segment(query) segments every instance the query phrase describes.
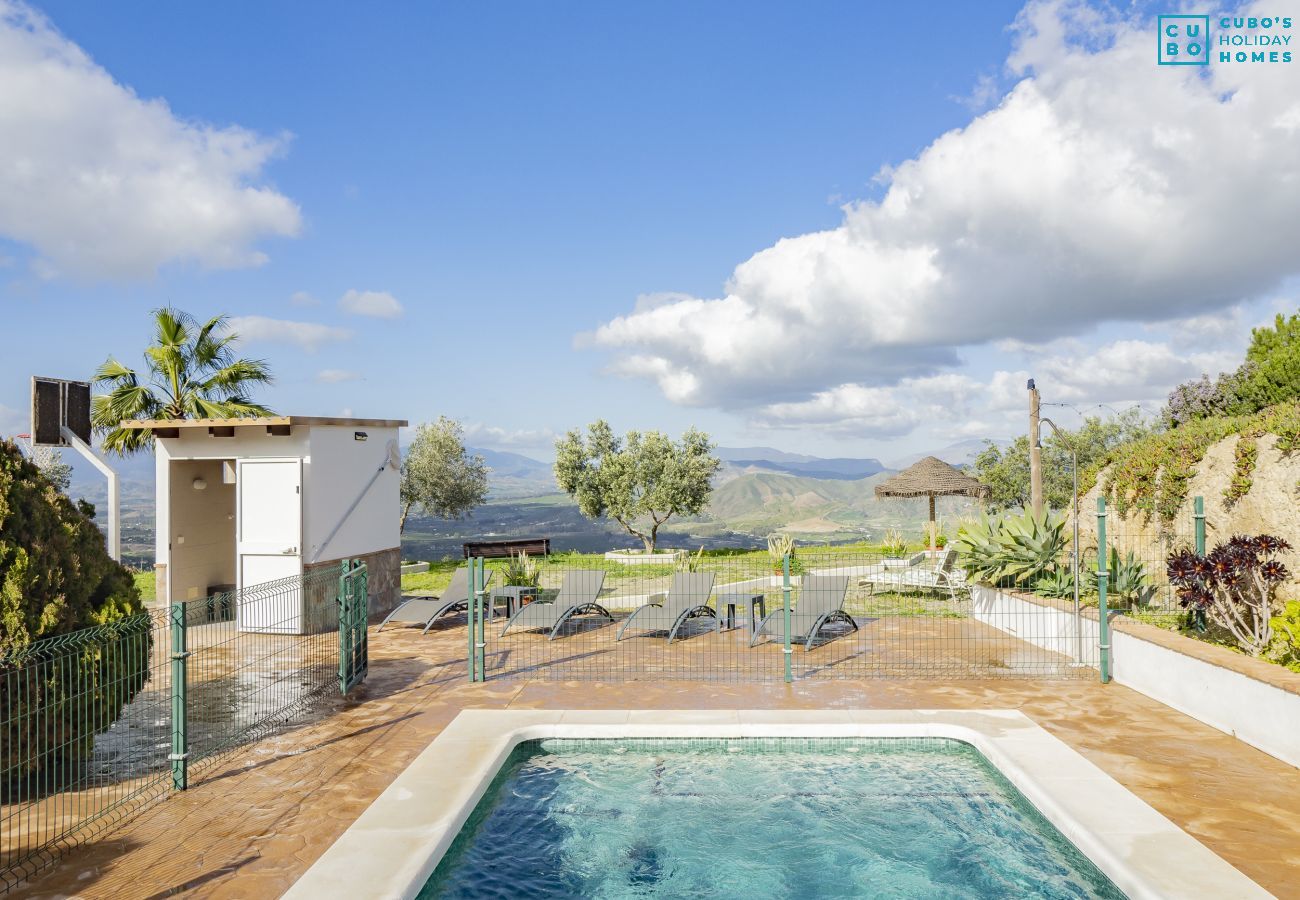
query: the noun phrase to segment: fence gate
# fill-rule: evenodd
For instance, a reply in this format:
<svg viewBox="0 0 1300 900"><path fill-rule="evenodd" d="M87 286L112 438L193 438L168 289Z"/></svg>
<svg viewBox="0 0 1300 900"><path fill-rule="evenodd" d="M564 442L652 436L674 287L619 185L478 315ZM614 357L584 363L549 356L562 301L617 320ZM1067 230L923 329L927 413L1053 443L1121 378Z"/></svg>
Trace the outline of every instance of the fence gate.
<svg viewBox="0 0 1300 900"><path fill-rule="evenodd" d="M366 564L358 560L344 560L338 595L339 661L339 683L341 692L345 694L353 687L365 680L368 670L368 577Z"/></svg>

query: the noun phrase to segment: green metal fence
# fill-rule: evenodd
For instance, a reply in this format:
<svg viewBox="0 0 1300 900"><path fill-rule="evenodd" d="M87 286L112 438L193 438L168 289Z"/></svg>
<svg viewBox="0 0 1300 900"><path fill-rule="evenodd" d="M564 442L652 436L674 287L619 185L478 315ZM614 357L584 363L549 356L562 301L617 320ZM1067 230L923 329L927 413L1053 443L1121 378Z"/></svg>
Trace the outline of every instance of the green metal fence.
<svg viewBox="0 0 1300 900"><path fill-rule="evenodd" d="M188 787L225 754L267 734L303 722L314 701L328 691L357 683L366 673L366 646L355 639L358 608L364 635L366 567L346 563L242 590L184 602L42 641L0 657L0 759L0 887L7 891L54 862L61 854L172 791ZM341 646L350 647L348 682L341 686ZM307 623L317 630L299 634Z"/></svg>
<svg viewBox="0 0 1300 900"><path fill-rule="evenodd" d="M470 560L477 592L468 634L469 676L475 680L508 677L550 680L792 681L819 678L917 678L1096 677L1097 643L1077 640L1079 617L1063 602L1027 600L967 582L959 555L943 551L893 558L856 548L801 548L790 558L745 550L666 562L631 564L591 555L554 555L542 561L536 587L502 586L498 561Z"/></svg>
<svg viewBox="0 0 1300 900"><path fill-rule="evenodd" d="M1077 564L1069 541L1050 568L1056 577L982 584L967 579L961 555L942 551L893 558L859 548L801 548L786 558L750 550L640 562L577 554L557 554L542 560L536 585L502 585L505 561L474 559L468 562L472 595L466 640L470 680L510 677L546 680L791 681L820 678L930 678L959 680L1005 678L1110 678L1112 617L1122 615L1168 628L1186 628L1189 620L1165 574L1165 557L1179 546L1204 547L1203 505L1197 500L1195 517L1172 526L1152 527L1109 514L1103 501L1080 533L1076 579L1067 578Z"/></svg>

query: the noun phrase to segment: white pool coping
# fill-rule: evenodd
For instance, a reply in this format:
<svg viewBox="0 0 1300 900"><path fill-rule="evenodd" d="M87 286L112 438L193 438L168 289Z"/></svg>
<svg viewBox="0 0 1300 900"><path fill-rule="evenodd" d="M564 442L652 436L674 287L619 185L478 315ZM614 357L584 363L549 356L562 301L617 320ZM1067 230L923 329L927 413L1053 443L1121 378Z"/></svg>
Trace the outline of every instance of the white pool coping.
<svg viewBox="0 0 1300 900"><path fill-rule="evenodd" d="M972 744L1067 838L1085 854L1130 898L1265 898L1271 895L1065 744L1018 711L916 710L582 710L463 710L283 896L292 900L319 900L324 897L415 898L512 750L522 741L551 738L949 737Z"/></svg>

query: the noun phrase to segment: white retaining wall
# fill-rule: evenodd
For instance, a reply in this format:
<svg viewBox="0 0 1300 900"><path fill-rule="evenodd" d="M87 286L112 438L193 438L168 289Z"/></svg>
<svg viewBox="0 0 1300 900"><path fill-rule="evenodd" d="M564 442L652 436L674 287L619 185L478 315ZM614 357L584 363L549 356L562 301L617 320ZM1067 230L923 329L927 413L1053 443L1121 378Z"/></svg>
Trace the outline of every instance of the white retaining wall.
<svg viewBox="0 0 1300 900"><path fill-rule="evenodd" d="M1128 631L1111 628L1113 680L1241 740L1289 764L1300 767L1300 694L1146 639ZM972 588L972 613L977 620L1040 647L1073 656L1075 631L1074 613L985 587ZM1094 610L1080 617L1086 660L1091 666L1097 666L1099 624Z"/></svg>

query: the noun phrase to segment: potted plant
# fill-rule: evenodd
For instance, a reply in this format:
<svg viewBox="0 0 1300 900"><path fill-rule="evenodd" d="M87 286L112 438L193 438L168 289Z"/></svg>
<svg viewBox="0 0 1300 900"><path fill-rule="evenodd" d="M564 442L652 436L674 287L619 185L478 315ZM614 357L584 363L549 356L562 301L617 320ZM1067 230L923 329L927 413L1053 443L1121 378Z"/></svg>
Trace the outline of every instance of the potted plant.
<svg viewBox="0 0 1300 900"><path fill-rule="evenodd" d="M907 550L907 541L897 529L891 529L885 533L884 539L881 543L881 549L884 556L884 564L886 568L905 568L907 564L906 554Z"/></svg>
<svg viewBox="0 0 1300 900"><path fill-rule="evenodd" d="M520 551L512 556L502 569L503 585L502 593L515 598L520 606L532 602L539 592L540 568L535 561L529 557L526 551Z"/></svg>
<svg viewBox="0 0 1300 900"><path fill-rule="evenodd" d="M784 559L787 555L791 558L790 569L792 574L796 571L797 563L795 552L795 541L790 535L775 533L767 537L767 548L769 553L772 570L775 575L784 575Z"/></svg>

